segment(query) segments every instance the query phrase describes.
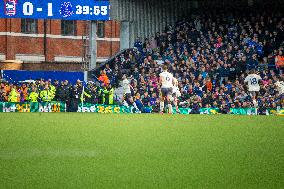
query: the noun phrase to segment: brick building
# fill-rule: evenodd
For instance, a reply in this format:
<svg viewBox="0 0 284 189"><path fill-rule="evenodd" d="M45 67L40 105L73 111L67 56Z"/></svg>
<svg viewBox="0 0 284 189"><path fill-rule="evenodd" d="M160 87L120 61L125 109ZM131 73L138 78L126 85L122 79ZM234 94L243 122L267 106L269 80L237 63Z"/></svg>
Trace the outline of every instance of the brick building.
<svg viewBox="0 0 284 189"><path fill-rule="evenodd" d="M39 69L44 70L61 70L67 68L64 70L80 70L82 62L86 56L88 51L88 39L85 38L88 36L89 22L85 21L48 20L45 22L44 20L26 19L0 19L0 62L0 69L22 69L35 70ZM97 62L102 62L118 52L120 47L120 26L119 22L113 21L106 21L104 22L97 22ZM23 64L4 63L5 60L20 60L24 62Z"/></svg>

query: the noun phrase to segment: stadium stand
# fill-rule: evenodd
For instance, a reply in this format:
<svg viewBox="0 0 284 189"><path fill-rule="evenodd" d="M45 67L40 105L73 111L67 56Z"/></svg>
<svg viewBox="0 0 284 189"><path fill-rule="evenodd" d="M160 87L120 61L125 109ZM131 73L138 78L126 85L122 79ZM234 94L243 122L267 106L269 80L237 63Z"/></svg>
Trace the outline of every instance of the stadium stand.
<svg viewBox="0 0 284 189"><path fill-rule="evenodd" d="M127 104L133 104L133 100L142 107L150 105L158 108L158 100L159 88L157 82L161 64L166 64L170 66L170 70L179 81L179 85L182 95L179 100L181 106L192 108L196 102L197 108L206 107L210 107L219 108L222 113L229 113L230 108L240 107L245 108L258 106L263 112L268 108L275 108L279 106L283 108L283 94L276 83L283 80L283 21L283 14L280 12L269 13L269 11L253 10L248 10L224 12L220 11L208 13L205 15L199 15L192 19L187 19L177 22L175 26L168 26L163 34L157 33L155 37L151 37L143 42L138 39L135 43L135 48L126 50L125 53L118 56L111 63L113 71L108 70L109 77L114 78L115 84L119 84L119 80L125 73L131 82L131 97L123 101ZM262 79L260 84L259 95L250 95L247 86L244 81L250 70L256 70Z"/></svg>
<svg viewBox="0 0 284 189"><path fill-rule="evenodd" d="M158 83L161 64L167 64L170 70L178 80L181 95L178 99L179 105L181 107L194 109L194 113L199 113L199 108L217 108L224 114L230 113L230 108L243 108L258 107L260 114L264 114L267 108L284 108L283 85L278 84L284 81L283 74L284 63L283 48L284 34L283 29L283 13L256 10L242 11L237 10L228 12L220 10L216 12L207 12L207 14L199 14L195 17L178 21L175 25L166 27L163 33L157 33L143 42L137 38L133 48L121 52L101 67L95 78L100 82L99 86L91 84L83 90L83 84L79 81L73 86L66 81L49 81L39 80L35 83L16 85L12 83L1 82L0 101L21 102L32 100L30 96L35 91L38 95L37 100L44 101L57 100L67 102L68 111L76 111L78 104L81 100L82 93L88 94L85 100L91 103L97 103L116 104L136 107L143 112L147 112L144 107L151 107L153 112L157 112L159 108L159 95L160 91ZM255 94L249 92L245 79L253 69L261 78L260 87ZM120 94L120 99L107 92L113 90L113 85ZM130 92L123 88L123 80L130 82Z"/></svg>

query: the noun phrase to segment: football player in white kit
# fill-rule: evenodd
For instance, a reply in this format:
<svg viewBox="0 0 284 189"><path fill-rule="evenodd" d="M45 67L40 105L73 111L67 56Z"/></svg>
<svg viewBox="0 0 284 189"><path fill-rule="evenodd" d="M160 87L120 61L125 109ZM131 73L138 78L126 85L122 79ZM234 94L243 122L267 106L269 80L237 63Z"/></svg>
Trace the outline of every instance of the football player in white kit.
<svg viewBox="0 0 284 189"><path fill-rule="evenodd" d="M181 94L178 87L178 80L175 78L173 78L173 94L172 101L176 109L176 112L179 113L178 104L178 97L182 96L181 95Z"/></svg>
<svg viewBox="0 0 284 189"><path fill-rule="evenodd" d="M123 95L128 99L131 95L131 88L130 90L131 86L129 80L128 80L126 75L124 74L122 78L123 79L122 83L123 91Z"/></svg>
<svg viewBox="0 0 284 189"><path fill-rule="evenodd" d="M261 80L261 77L258 75L254 73L256 72L254 70L250 71L250 74L245 78L245 82L248 83L248 90L251 96L255 96L257 92L258 93L260 89L259 81Z"/></svg>
<svg viewBox="0 0 284 189"><path fill-rule="evenodd" d="M284 94L284 81L277 81L275 84L280 94Z"/></svg>
<svg viewBox="0 0 284 189"><path fill-rule="evenodd" d="M160 72L160 83L161 87L160 104L160 113L163 113L164 109L164 104L165 100L166 100L168 108L169 108L169 113L172 113L171 97L173 88L173 75L167 71L167 66L165 65L163 65L162 70L163 70L161 74Z"/></svg>

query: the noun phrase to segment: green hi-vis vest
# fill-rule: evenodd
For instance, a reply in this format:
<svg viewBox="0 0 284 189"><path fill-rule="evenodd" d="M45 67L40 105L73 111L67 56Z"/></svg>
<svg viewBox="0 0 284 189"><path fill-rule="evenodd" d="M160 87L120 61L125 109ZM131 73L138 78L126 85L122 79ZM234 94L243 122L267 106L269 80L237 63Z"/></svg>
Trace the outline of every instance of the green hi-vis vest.
<svg viewBox="0 0 284 189"><path fill-rule="evenodd" d="M51 85L50 86L50 92L52 93L53 97L54 98L56 91L56 90L55 86Z"/></svg>
<svg viewBox="0 0 284 189"><path fill-rule="evenodd" d="M86 92L85 92L81 94L81 99L80 97L81 102L85 101L85 95L87 98L91 98L91 95Z"/></svg>
<svg viewBox="0 0 284 189"><path fill-rule="evenodd" d="M38 102L38 100L39 94L35 92L31 92L28 98L29 101L32 102Z"/></svg>
<svg viewBox="0 0 284 189"><path fill-rule="evenodd" d="M12 89L8 97L8 101L11 102L18 102L18 98L19 94L17 93L15 89Z"/></svg>
<svg viewBox="0 0 284 189"><path fill-rule="evenodd" d="M112 87L109 91L109 103L110 105L114 104L114 90Z"/></svg>
<svg viewBox="0 0 284 189"><path fill-rule="evenodd" d="M44 90L40 92L40 97L42 100L42 101L46 102L50 102L53 98L53 93L51 91L47 90Z"/></svg>
<svg viewBox="0 0 284 189"><path fill-rule="evenodd" d="M105 101L108 100L107 104L111 104L110 105L114 103L114 90L112 87L110 90L106 89L103 90L104 95L103 102L103 103L107 102Z"/></svg>

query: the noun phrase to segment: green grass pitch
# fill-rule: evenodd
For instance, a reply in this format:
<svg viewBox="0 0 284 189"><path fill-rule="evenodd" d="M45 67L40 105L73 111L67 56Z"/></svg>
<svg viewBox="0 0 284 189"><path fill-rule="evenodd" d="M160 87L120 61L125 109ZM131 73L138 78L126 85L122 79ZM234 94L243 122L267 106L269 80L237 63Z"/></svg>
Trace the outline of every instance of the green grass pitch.
<svg viewBox="0 0 284 189"><path fill-rule="evenodd" d="M284 117L271 116L187 115L167 115L149 114L131 115L64 113L1 113L0 118L0 188L41 188L109 188L113 189L122 188L150 188L172 189L184 188L203 189L207 188L228 189L238 188L243 189L259 189L263 188L284 189Z"/></svg>

